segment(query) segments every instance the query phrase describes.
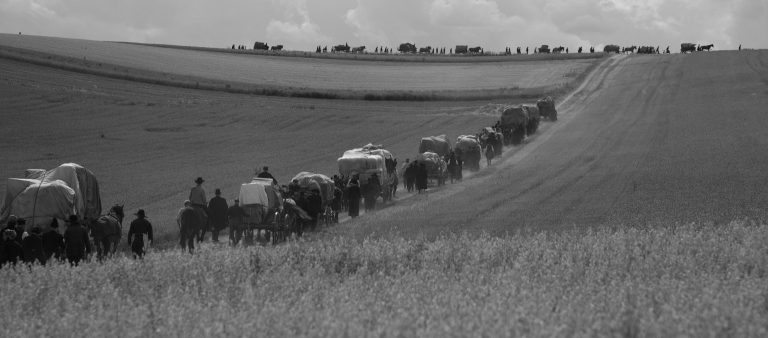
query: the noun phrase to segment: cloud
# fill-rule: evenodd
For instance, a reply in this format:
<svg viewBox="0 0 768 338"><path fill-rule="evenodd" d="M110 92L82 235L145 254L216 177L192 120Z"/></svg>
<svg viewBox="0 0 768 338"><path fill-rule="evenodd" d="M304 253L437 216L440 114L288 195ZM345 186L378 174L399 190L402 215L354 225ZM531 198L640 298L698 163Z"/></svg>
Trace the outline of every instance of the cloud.
<svg viewBox="0 0 768 338"><path fill-rule="evenodd" d="M327 43L332 39L322 34L321 35L319 26L313 23L307 8L306 0L282 0L274 2L284 8L283 20L274 19L270 21L266 28L267 35L271 38L279 40L285 40L294 45L302 45L306 46L314 44L323 44Z"/></svg>
<svg viewBox="0 0 768 338"><path fill-rule="evenodd" d="M387 46L394 47L403 42L413 42L420 46L426 45L452 47L458 44L480 45L486 49L499 51L508 46L566 45L571 47L608 44L677 46L681 42L714 43L719 49L734 48L740 44L757 48L768 48L768 4L765 0L590 0L319 0L229 0L225 2L198 0L0 0L0 31L101 40L112 40L209 46L227 46L233 43L251 45L255 40L284 44L287 49L312 50L319 44L329 45L347 42L351 45Z"/></svg>

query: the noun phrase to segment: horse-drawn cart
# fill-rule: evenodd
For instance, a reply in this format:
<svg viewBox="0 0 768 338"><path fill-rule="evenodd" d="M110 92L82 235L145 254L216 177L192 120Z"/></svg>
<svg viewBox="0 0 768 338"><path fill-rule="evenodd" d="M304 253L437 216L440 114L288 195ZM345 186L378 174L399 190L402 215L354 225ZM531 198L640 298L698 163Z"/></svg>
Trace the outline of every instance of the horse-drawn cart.
<svg viewBox="0 0 768 338"><path fill-rule="evenodd" d="M448 174L447 168L447 164L441 156L436 153L432 152L425 152L417 155L416 160L419 163L424 163L426 167L428 180L435 180L438 186L445 184L446 179Z"/></svg>
<svg viewBox="0 0 768 338"><path fill-rule="evenodd" d="M326 226L334 223L334 216L331 206L334 196L334 191L335 185L334 181L325 175L308 172L301 172L292 178L292 182L296 182L299 188L310 193L314 190L318 191L321 202L318 218L318 222L323 222ZM309 212L311 210L304 210Z"/></svg>
<svg viewBox="0 0 768 338"><path fill-rule="evenodd" d="M270 178L255 178L249 183L245 183L241 185L239 195L240 203L246 214L243 224L243 229L230 229L233 231L243 230L245 234L244 239L246 244L252 244L259 232L263 230L274 241L279 237L278 233L285 231L285 226L276 215L279 215L283 208L283 199L279 189Z"/></svg>

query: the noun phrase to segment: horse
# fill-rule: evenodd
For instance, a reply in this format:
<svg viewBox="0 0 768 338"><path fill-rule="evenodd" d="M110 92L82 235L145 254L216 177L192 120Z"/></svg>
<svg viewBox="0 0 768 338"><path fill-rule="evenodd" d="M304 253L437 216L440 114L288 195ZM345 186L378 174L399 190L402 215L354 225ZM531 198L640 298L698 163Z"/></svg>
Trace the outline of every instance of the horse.
<svg viewBox="0 0 768 338"><path fill-rule="evenodd" d="M559 46L560 47L556 47L552 49L552 53L562 53L565 49L565 47Z"/></svg>
<svg viewBox="0 0 768 338"><path fill-rule="evenodd" d="M90 223L90 233L95 243L98 259L101 260L114 254L120 241L122 233L122 222L124 218L124 205L115 204L110 208L109 212Z"/></svg>
<svg viewBox="0 0 768 338"><path fill-rule="evenodd" d="M357 47L351 48L350 52L351 51L353 53L363 53L365 51L366 47L364 46L359 46Z"/></svg>
<svg viewBox="0 0 768 338"><path fill-rule="evenodd" d="M283 49L283 45L275 45L277 46L272 46L270 49L273 51L281 51Z"/></svg>
<svg viewBox="0 0 768 338"><path fill-rule="evenodd" d="M712 44L708 44L710 45L702 45L699 47L701 51L705 50L707 51L711 51L709 50L715 46Z"/></svg>
<svg viewBox="0 0 768 338"><path fill-rule="evenodd" d="M634 52L637 48L636 46L633 46L629 47L624 47L622 51L622 53L630 53L628 54L634 53Z"/></svg>

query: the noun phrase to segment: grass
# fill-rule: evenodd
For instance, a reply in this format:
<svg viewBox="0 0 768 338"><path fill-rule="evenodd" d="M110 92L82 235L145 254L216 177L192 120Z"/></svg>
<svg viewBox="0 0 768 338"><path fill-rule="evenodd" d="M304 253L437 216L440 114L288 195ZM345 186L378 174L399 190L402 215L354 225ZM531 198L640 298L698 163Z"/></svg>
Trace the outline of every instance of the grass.
<svg viewBox="0 0 768 338"><path fill-rule="evenodd" d="M209 247L192 256L175 251L153 252L142 262L124 258L72 268L65 266L1 269L0 332L3 336L224 336L565 336L764 336L768 331L768 226L740 220L721 227L688 225L653 228L609 228L516 234L504 237L447 235L433 241L403 238L352 240L340 237L327 241L292 243L280 246L230 249Z"/></svg>
<svg viewBox="0 0 768 338"><path fill-rule="evenodd" d="M185 88L244 94L307 98L369 100L427 101L448 100L474 100L494 98L505 98L527 92L534 92L538 95L551 95L549 90L570 79L563 74L581 71L602 59L604 54L481 56L417 56L425 64L414 64L409 55L397 55L390 61L386 55L373 54L317 56L303 58L289 57L294 52L260 54L256 52L225 49L144 45L0 34L0 57L51 67L117 79Z"/></svg>

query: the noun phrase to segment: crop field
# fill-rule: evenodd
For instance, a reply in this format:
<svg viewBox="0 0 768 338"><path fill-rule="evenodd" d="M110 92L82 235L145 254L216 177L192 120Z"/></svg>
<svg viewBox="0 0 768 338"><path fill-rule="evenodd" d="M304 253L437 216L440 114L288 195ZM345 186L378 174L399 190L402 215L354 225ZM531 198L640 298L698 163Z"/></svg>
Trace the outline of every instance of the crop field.
<svg viewBox="0 0 768 338"><path fill-rule="evenodd" d="M721 227L687 225L649 228L624 228L515 235L510 237L445 236L433 241L400 239L355 241L342 238L312 243L295 242L280 246L245 249L206 249L194 256L175 251L153 252L143 262L125 258L74 268L65 265L0 270L0 303L0 336L104 337L189 336L391 337L608 336L636 337L711 336L765 337L768 333L768 226L737 221Z"/></svg>
<svg viewBox="0 0 768 338"><path fill-rule="evenodd" d="M5 46L4 52L13 54L16 49L44 54L35 56L46 62L65 62L71 65L75 63L91 72L116 73L131 73L122 76L145 76L160 81L179 83L187 87L217 87L224 90L264 93L287 91L291 92L313 93L317 96L345 98L350 97L383 97L387 94L398 97L413 97L420 99L460 97L515 96L527 95L533 97L542 92L554 92L571 83L575 77L597 62L602 54L587 58L575 56L571 58L500 62L443 62L415 63L411 62L357 61L346 59L332 59L281 57L236 53L170 48L143 45L43 37L0 34L0 46Z"/></svg>

